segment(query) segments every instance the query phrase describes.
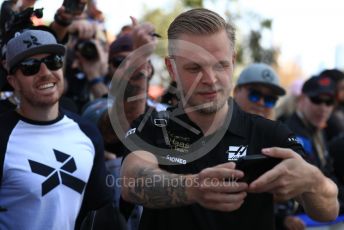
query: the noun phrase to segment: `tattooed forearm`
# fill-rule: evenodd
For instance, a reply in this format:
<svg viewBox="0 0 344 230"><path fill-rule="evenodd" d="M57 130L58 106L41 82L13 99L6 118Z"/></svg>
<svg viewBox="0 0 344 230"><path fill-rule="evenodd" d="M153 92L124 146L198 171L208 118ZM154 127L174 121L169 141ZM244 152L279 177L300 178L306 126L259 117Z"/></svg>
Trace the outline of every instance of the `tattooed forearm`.
<svg viewBox="0 0 344 230"><path fill-rule="evenodd" d="M136 173L136 177L132 184L128 184L128 188L130 199L135 202L147 207L154 208L159 208L179 206L183 205L188 204L188 199L186 193L186 178L183 176L169 173L163 171L159 169L148 169L138 169Z"/></svg>

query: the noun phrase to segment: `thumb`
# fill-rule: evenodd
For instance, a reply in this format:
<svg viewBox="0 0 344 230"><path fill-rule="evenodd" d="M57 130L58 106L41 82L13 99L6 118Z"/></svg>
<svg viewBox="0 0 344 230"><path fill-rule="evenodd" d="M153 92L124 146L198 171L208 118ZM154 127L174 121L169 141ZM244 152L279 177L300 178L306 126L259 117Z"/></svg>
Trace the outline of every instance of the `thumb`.
<svg viewBox="0 0 344 230"><path fill-rule="evenodd" d="M220 164L214 167L215 168L224 168L231 169L235 169L236 165L234 162L228 162L226 163Z"/></svg>
<svg viewBox="0 0 344 230"><path fill-rule="evenodd" d="M132 26L134 27L138 25L138 21L135 17L131 16L130 17L130 18L132 22Z"/></svg>

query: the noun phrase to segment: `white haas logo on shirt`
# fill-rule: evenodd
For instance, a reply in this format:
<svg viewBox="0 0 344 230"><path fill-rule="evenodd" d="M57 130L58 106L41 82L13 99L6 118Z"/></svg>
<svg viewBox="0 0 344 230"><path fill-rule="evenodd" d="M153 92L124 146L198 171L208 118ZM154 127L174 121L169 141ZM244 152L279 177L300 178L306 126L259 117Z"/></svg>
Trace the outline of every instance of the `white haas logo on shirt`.
<svg viewBox="0 0 344 230"><path fill-rule="evenodd" d="M242 146L229 146L229 148L226 153L228 154L228 161L235 161L244 156L246 156L247 148L249 146L244 146L240 145Z"/></svg>

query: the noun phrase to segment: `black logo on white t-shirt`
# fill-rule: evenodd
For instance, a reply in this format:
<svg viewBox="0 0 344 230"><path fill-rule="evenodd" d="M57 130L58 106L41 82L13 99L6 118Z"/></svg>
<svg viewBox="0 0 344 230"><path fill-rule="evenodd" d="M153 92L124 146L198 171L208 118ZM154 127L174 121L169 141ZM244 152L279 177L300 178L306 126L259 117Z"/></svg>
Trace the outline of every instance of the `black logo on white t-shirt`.
<svg viewBox="0 0 344 230"><path fill-rule="evenodd" d="M86 184L85 182L77 178L72 175L77 169L74 158L69 155L54 149L53 150L57 161L63 163L63 164L60 168L56 169L49 166L32 160L28 160L31 168L32 172L48 178L42 183L42 196L48 193L62 183L64 185L72 189L81 194ZM61 182L60 180L61 177Z"/></svg>

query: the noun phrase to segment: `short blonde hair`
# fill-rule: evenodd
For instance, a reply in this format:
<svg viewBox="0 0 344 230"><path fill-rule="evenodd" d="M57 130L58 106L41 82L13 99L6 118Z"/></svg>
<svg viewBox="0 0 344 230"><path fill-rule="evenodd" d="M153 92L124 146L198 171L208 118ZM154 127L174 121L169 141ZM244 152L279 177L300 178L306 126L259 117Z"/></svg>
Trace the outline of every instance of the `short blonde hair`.
<svg viewBox="0 0 344 230"><path fill-rule="evenodd" d="M235 46L235 28L230 22L226 22L221 16L214 12L207 9L201 8L196 8L198 9L193 9L185 12L176 17L174 21L170 25L168 31L168 39L178 39L181 34L204 35L213 34L218 32L222 30L225 30L231 44L233 51ZM169 52L172 56L172 51L169 45Z"/></svg>

